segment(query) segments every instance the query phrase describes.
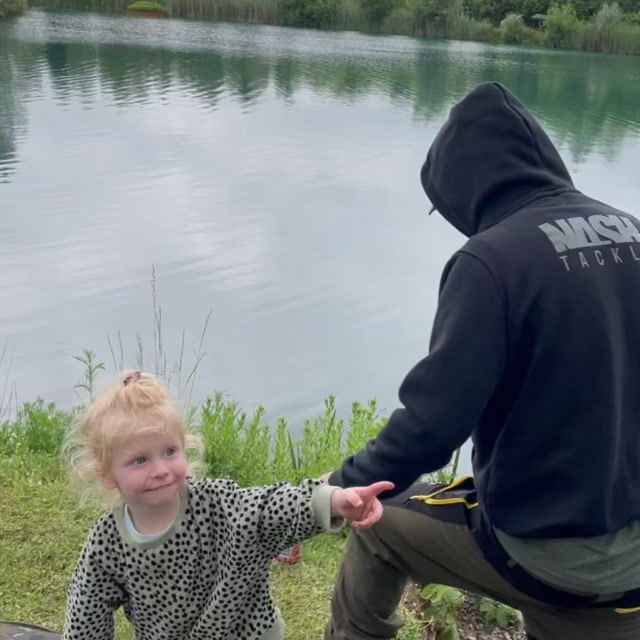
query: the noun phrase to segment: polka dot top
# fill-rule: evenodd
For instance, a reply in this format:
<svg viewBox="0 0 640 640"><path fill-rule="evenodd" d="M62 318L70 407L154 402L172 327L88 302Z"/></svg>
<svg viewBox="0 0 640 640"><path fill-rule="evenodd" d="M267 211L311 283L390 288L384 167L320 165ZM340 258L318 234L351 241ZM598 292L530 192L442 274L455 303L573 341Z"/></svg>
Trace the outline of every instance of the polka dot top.
<svg viewBox="0 0 640 640"><path fill-rule="evenodd" d="M314 480L307 480L297 487L284 483L258 488L242 488L230 480L217 479L186 483L179 512L173 525L158 538L150 542L135 542L126 531L122 507L101 517L91 530L71 581L63 640L112 640L114 636L113 612L121 606L134 627L136 640L274 640L282 637L282 624L270 593L270 563L283 550L321 531L336 528L330 517L330 497L334 488Z"/></svg>

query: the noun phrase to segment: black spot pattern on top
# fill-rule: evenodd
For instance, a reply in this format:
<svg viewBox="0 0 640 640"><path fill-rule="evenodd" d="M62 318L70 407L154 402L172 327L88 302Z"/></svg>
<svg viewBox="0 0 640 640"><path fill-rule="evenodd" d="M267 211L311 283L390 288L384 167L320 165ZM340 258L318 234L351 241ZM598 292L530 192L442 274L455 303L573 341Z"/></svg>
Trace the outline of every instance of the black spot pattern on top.
<svg viewBox="0 0 640 640"><path fill-rule="evenodd" d="M112 512L102 516L90 531L71 582L63 640L113 640L113 612L121 605L134 626L136 640L258 640L279 618L270 594L270 564L273 557L282 550L321 531L311 505L311 495L320 482L309 480L297 486L282 483L268 487L241 488L231 480L205 480L188 484L188 499L184 515L166 540L143 546L124 542Z"/></svg>

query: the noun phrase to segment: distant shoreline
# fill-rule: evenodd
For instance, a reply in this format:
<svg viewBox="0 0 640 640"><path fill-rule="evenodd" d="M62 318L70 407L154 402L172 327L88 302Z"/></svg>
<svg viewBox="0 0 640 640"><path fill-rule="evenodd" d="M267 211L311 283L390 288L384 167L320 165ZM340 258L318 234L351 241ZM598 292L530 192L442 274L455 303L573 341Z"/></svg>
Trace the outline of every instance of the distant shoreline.
<svg viewBox="0 0 640 640"><path fill-rule="evenodd" d="M599 11L586 19L580 17L572 5L552 5L547 14L528 16L512 13L505 16L497 22L475 18L461 10L462 3L455 0L445 3L431 2L446 8L434 9L418 2L394 0L174 0L168 4L169 13L174 17L203 19L217 21L302 27L341 31L354 31L371 34L463 40L496 44L536 46L545 48L640 56L640 13L624 13L616 3L604 3ZM125 13L129 0L41 0L37 5L45 9L84 10ZM23 2L27 0L0 0L0 16L3 4Z"/></svg>

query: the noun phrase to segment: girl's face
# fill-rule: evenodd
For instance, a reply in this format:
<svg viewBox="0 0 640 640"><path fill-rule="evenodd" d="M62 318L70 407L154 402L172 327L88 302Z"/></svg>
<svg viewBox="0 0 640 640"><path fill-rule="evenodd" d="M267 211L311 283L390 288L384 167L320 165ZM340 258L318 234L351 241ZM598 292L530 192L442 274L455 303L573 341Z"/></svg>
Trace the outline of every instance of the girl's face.
<svg viewBox="0 0 640 640"><path fill-rule="evenodd" d="M180 498L180 491L185 482L187 471L186 459L181 437L177 432L155 433L151 432L132 437L114 452L110 469L102 477L103 484L109 489L116 488L131 510L167 507L178 502Z"/></svg>

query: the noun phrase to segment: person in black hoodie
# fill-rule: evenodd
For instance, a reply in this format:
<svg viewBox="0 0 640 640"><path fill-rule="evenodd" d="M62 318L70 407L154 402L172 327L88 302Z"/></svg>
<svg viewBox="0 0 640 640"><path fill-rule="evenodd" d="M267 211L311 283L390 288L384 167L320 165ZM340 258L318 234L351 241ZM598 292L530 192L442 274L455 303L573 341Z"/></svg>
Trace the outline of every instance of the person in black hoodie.
<svg viewBox="0 0 640 640"><path fill-rule="evenodd" d="M375 439L329 476L329 483L341 486L366 485L381 479L393 481L397 490L388 494L383 518L373 529L351 534L332 602L332 616L326 631L327 640L393 639L401 623L396 610L408 577L423 584L442 583L488 595L522 610L527 637L539 640L637 640L640 636L640 224L633 216L579 193L553 144L533 116L514 95L499 83L484 83L457 103L431 146L421 172L422 185L434 208L469 239L444 268L428 355L409 372L398 391L401 404ZM414 485L419 476L442 468L470 435L474 476L443 486Z"/></svg>

